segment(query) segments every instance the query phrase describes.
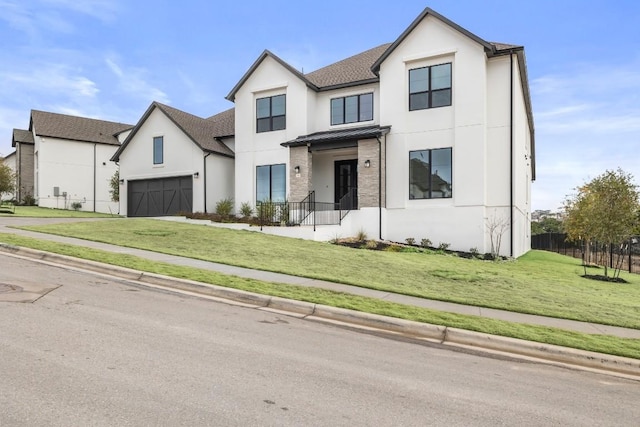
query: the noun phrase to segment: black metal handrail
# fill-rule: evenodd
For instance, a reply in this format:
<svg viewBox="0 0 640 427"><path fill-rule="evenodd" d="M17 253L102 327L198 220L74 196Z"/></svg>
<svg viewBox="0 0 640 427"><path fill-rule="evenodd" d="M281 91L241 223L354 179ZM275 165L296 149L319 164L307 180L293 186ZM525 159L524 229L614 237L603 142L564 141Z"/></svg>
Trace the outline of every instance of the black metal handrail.
<svg viewBox="0 0 640 427"><path fill-rule="evenodd" d="M302 225L313 226L316 232L316 225L339 225L344 217L354 208L354 201L357 193L352 189L336 203L328 202L317 202L315 199L315 191L311 191L301 202L292 202L288 201L276 202L268 200L262 201L257 203L257 214L261 230L263 226L298 226Z"/></svg>

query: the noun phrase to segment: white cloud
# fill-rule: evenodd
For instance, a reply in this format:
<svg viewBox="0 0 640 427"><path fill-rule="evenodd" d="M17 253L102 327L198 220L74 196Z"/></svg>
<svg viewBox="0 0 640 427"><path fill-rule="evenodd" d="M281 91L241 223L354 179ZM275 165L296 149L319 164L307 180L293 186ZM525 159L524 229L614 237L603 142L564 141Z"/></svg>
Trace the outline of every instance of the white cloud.
<svg viewBox="0 0 640 427"><path fill-rule="evenodd" d="M71 11L93 17L104 22L111 22L115 20L120 10L120 7L117 1L113 0L41 0L44 5L48 5L56 9Z"/></svg>
<svg viewBox="0 0 640 427"><path fill-rule="evenodd" d="M27 69L7 71L0 71L0 87L8 91L12 89L18 92L24 91L29 92L37 92L60 96L61 95L76 98L93 98L98 94L99 90L95 82L85 76L65 65L49 63L41 63L39 64L30 64L35 67Z"/></svg>
<svg viewBox="0 0 640 427"><path fill-rule="evenodd" d="M146 69L134 67L125 67L119 64L119 58L113 54L108 56L104 59L107 66L119 81L117 85L119 90L128 97L133 97L144 100L148 102L157 101L164 103L169 103L169 97L164 91L156 87L151 83L147 81L148 73Z"/></svg>

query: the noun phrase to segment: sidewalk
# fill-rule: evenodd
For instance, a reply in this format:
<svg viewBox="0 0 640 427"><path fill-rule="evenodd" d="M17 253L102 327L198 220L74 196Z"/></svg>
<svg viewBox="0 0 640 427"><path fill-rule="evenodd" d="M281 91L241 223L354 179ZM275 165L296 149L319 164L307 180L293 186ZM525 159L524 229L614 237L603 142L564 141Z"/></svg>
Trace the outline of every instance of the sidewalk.
<svg viewBox="0 0 640 427"><path fill-rule="evenodd" d="M240 277L272 282L327 289L362 296L370 297L392 302L459 314L472 315L519 323L552 327L590 334L600 334L628 338L640 339L640 330L617 327L506 311L432 300L324 281L227 265L149 251L84 240L9 228L6 226L18 226L65 222L89 221L92 219L62 218L0 218L0 232L17 234L23 236L103 250L109 252L133 255L141 258L173 264L209 270Z"/></svg>

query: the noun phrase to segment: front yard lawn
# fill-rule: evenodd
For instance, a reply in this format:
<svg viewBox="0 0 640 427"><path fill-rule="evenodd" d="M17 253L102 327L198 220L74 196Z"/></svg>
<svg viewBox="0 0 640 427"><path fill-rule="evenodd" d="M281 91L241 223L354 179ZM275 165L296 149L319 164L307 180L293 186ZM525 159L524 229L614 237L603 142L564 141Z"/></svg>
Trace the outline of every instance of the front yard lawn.
<svg viewBox="0 0 640 427"><path fill-rule="evenodd" d="M259 293L389 316L416 321L527 340L633 358L640 359L640 340L619 338L610 336L585 334L553 328L513 323L488 318L435 311L418 307L404 305L322 289L259 281L221 274L216 272L152 261L125 254L119 254L82 247L40 240L9 234L0 234L0 242L20 246L33 248L55 253L117 265L137 270L150 272Z"/></svg>
<svg viewBox="0 0 640 427"><path fill-rule="evenodd" d="M466 259L438 254L386 252L347 248L331 244L279 237L259 233L149 219L116 219L118 220L23 227L30 230L81 238L227 264L337 282L427 298L526 313L640 329L640 276L622 273L628 284L615 284L584 279L579 260L547 252L533 251L515 261L494 262Z"/></svg>

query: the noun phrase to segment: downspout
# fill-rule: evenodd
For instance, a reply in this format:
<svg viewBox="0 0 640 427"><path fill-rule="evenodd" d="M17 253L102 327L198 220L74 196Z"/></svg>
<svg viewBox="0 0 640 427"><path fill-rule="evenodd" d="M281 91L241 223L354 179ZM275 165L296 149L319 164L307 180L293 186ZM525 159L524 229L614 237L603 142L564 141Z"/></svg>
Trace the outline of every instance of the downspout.
<svg viewBox="0 0 640 427"><path fill-rule="evenodd" d="M382 240L382 202L381 198L382 194L382 187L381 189L382 181L381 177L382 171L381 155L382 145L380 137L376 137L379 145L378 154L378 191L379 225L379 240Z"/></svg>
<svg viewBox="0 0 640 427"><path fill-rule="evenodd" d="M513 157L514 151L514 132L513 128L514 116L513 112L514 108L513 104L514 100L513 67L514 64L513 59L513 50L510 50L510 256L513 257L514 251L514 232L513 228L514 224L514 199L513 195L514 187L514 181L513 177L514 163Z"/></svg>
<svg viewBox="0 0 640 427"><path fill-rule="evenodd" d="M93 203L93 212L96 212L96 195L97 175L96 164L97 164L96 157L96 153L97 145L98 144L94 143L93 152Z"/></svg>
<svg viewBox="0 0 640 427"><path fill-rule="evenodd" d="M203 161L203 169L204 189L204 213L207 213L207 163L206 161L208 156L212 153L210 152L209 152L204 156Z"/></svg>

